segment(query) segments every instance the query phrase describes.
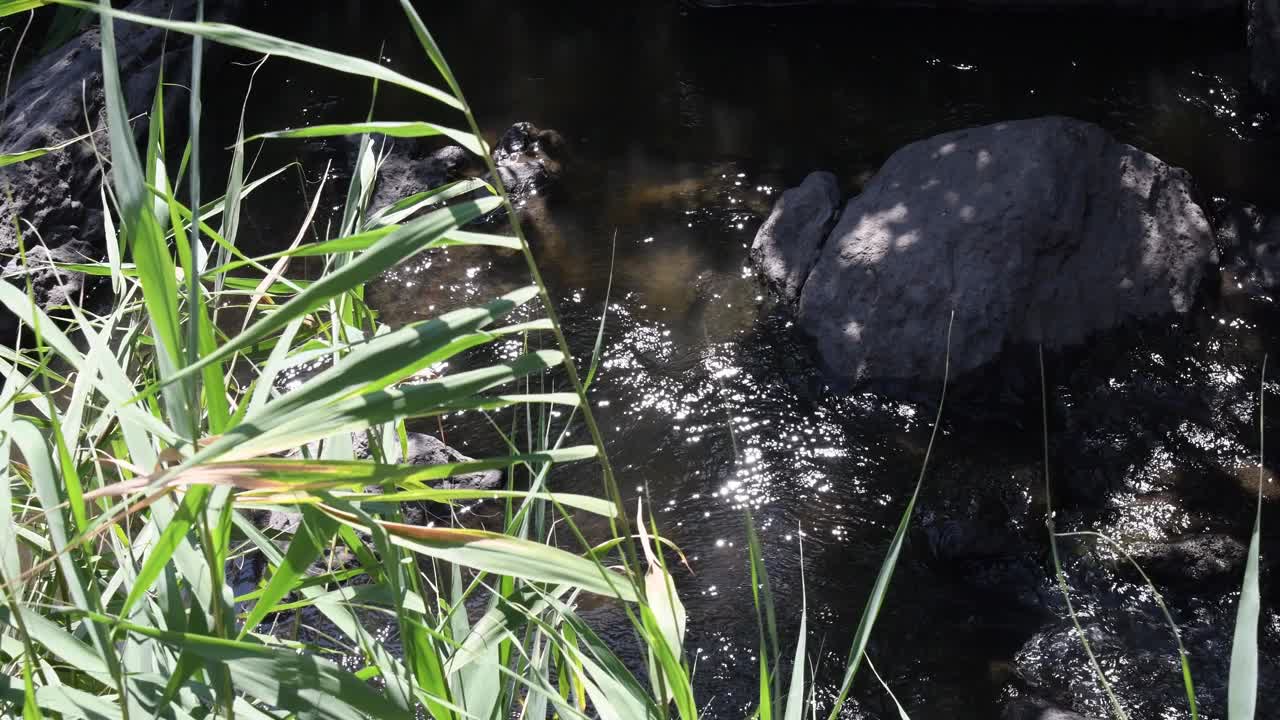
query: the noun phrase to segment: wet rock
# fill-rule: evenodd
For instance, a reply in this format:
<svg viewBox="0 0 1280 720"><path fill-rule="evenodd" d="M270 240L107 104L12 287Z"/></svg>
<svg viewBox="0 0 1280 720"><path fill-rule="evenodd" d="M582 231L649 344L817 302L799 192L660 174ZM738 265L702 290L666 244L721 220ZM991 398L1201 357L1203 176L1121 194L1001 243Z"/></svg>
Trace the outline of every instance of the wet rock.
<svg viewBox="0 0 1280 720"><path fill-rule="evenodd" d="M1024 698L1018 698L1005 705L1001 715L1001 720L1094 720L1078 713L1052 706L1044 701Z"/></svg>
<svg viewBox="0 0 1280 720"><path fill-rule="evenodd" d="M1155 583L1189 586L1201 589L1211 585L1227 586L1240 583L1246 558L1246 547L1233 537L1218 534L1198 535L1169 542L1146 542L1134 543L1125 549Z"/></svg>
<svg viewBox="0 0 1280 720"><path fill-rule="evenodd" d="M824 367L836 378L852 384L870 380L939 380L943 374L950 315L955 313L951 363L952 378L988 364L1008 348L1041 344L1054 350L1080 343L1093 334L1139 319L1190 310L1205 266L1213 257L1213 237L1204 213L1193 199L1188 173L1133 147L1118 142L1096 125L1062 117L1045 117L949 132L896 151L862 193L849 201L805 279L798 308L798 325L815 340Z"/></svg>
<svg viewBox="0 0 1280 720"><path fill-rule="evenodd" d="M816 260L822 245L834 224L839 210L839 187L835 176L828 172L814 172L807 176L800 186L785 191L778 200L768 218L758 231L751 249L751 258L760 272L781 296L789 302L797 302L805 280L812 268L811 263Z"/></svg>
<svg viewBox="0 0 1280 720"><path fill-rule="evenodd" d="M1224 295L1243 293L1256 297L1269 297L1272 292L1280 288L1280 218L1247 203L1214 199L1214 224L1221 260L1222 291Z"/></svg>
<svg viewBox="0 0 1280 720"><path fill-rule="evenodd" d="M1186 714L1187 705L1178 652L1172 633L1149 599L1129 599L1117 605L1115 599L1098 599L1106 592L1096 587L1086 596L1075 598L1085 634L1101 666L1105 668L1118 700L1131 718L1163 717ZM1088 716L1111 717L1110 704L1095 677L1073 624L1065 617L1031 638L1015 656L1015 671L1029 695ZM1225 717L1227 688L1236 600L1231 597L1190 602L1184 607L1171 608L1189 654L1198 702L1203 717ZM1260 632L1258 698L1275 698L1280 691L1280 668L1274 656L1277 641L1274 615L1266 614Z"/></svg>
<svg viewBox="0 0 1280 720"><path fill-rule="evenodd" d="M1265 98L1272 101L1280 100L1280 0L1249 0L1248 41L1250 60L1250 79L1256 91Z"/></svg>
<svg viewBox="0 0 1280 720"><path fill-rule="evenodd" d="M111 155L104 131L90 138L39 158L0 169L0 255L0 273L11 283L23 284L24 269L16 258L18 239L12 218L23 221L23 238L28 250L41 244L49 248L48 258L73 261L98 260L105 256L99 153L107 164ZM33 64L13 84L0 109L0 152L10 153L60 144L89 131L106 130L105 101L102 88L100 28L93 27ZM130 117L149 110L162 64L169 79L189 76L189 39L158 29L117 21L115 31L119 69ZM73 273L54 274L47 263L28 263L35 275L36 301L43 307L55 306L83 291L86 277ZM125 9L137 13L185 20L194 16L195 0L136 0ZM186 114L186 94L174 88L166 105L172 116L171 134ZM17 320L0 309L0 342L10 342ZM217 4L214 19L230 19L244 4L237 0ZM141 142L148 128L144 119L134 123L134 136Z"/></svg>
<svg viewBox="0 0 1280 720"><path fill-rule="evenodd" d="M398 201L420 192L440 186L459 178L462 172L471 162L464 148L452 145L433 149L423 142L410 139L388 138L378 144L377 151L385 155L378 169L378 178L368 206L369 212L377 212Z"/></svg>
<svg viewBox="0 0 1280 720"><path fill-rule="evenodd" d="M554 182L560 178L562 171L562 160L565 149L563 138L553 130L543 130L528 122L518 122L506 131L492 151L492 155L503 183L515 201L541 194Z"/></svg>
<svg viewBox="0 0 1280 720"><path fill-rule="evenodd" d="M370 212L375 212L411 195L440 186L468 175L474 176L483 173L483 164L460 146L452 145L440 147L429 139L382 138L377 145L377 151L382 157L375 186L368 207ZM518 207L523 207L548 191L561 176L564 141L555 131L541 129L529 122L520 122L505 131L491 153L499 175L513 203ZM485 219L490 222L501 219L501 212L496 212ZM356 145L352 143L349 161L354 162Z"/></svg>

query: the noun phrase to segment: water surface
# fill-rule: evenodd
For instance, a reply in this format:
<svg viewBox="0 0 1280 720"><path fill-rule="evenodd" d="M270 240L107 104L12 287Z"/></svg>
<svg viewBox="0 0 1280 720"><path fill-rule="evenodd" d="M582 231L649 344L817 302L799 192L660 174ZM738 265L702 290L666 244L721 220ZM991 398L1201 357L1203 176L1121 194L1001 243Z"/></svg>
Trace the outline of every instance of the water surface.
<svg viewBox="0 0 1280 720"><path fill-rule="evenodd" d="M1167 26L1080 18L992 18L908 13L883 15L826 10L702 14L667 3L524 2L418 3L491 139L516 120L559 130L568 142L567 177L530 219L536 252L581 358L592 348L611 268L613 281L604 364L592 397L627 492L647 496L665 532L688 553L692 572L680 575L701 702L709 717L740 718L754 696L756 630L746 569L744 509L755 514L785 629L799 620L802 564L819 673L830 688L924 455L934 407L862 393L837 395L815 370L808 347L749 271L746 249L777 194L814 169L832 170L853 193L896 147L939 132L1019 117L1064 113L1099 123L1118 136L1192 172L1203 192L1280 208L1280 187L1269 181L1280 152L1276 125L1247 98L1243 31L1228 25ZM1085 350L1050 359L1052 411L1051 458L1067 526L1105 530L1130 539L1161 539L1200 529L1247 532L1256 448L1257 373L1263 352L1279 350L1275 310L1266 299L1209 300L1189 318L1098 338ZM945 419L914 530L869 653L914 718L992 718L1012 686L1013 655L1034 631L1057 616L1046 574L1037 372L1028 364L1008 385L1008 406L961 407ZM376 57L420 78L434 77L393 2L337 3L327 11L300 11L297 2L265 0L262 28L338 50ZM456 303L477 301L525 281L519 257L457 253L418 260L370 288L370 299L393 324L426 317ZM272 60L258 75L248 132L363 118L372 89L349 78ZM265 249L290 240L327 161L345 157L340 144L275 144L257 159L261 170L299 157L305 173L252 202L244 232ZM383 87L376 103L379 120L450 119L417 98ZM481 422L458 418L443 428L449 441L474 456L501 449ZM859 717L897 717L883 690L866 676L856 690ZM561 469L553 482L562 490L598 492L595 470ZM1142 594L1126 589L1086 607L1095 616L1138 606ZM210 132L225 137L238 115L238 89L229 92ZM628 637L610 610L590 611L622 643ZM242 88L246 70L227 66L223 88ZM1099 555L1085 553L1072 568L1093 568ZM1160 708L1181 707L1175 693Z"/></svg>

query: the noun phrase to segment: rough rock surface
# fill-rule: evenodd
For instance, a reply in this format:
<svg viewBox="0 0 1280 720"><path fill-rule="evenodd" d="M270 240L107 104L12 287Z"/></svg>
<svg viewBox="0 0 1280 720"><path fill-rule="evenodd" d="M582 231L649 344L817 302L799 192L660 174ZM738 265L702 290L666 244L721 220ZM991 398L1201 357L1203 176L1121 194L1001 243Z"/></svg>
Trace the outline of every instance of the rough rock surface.
<svg viewBox="0 0 1280 720"><path fill-rule="evenodd" d="M373 213L411 195L439 186L469 174L482 172L482 164L458 145L439 146L429 140L386 138L376 149L383 157L378 169L378 176L368 208ZM564 143L560 135L554 131L541 129L529 122L520 122L507 129L492 150L492 155L499 174L513 202L519 207L548 190L561 176ZM354 161L354 144L349 158Z"/></svg>
<svg viewBox="0 0 1280 720"><path fill-rule="evenodd" d="M1089 720L1091 719L1077 713L1052 706L1042 701L1019 698L1006 705L1001 714L1001 720Z"/></svg>
<svg viewBox="0 0 1280 720"><path fill-rule="evenodd" d="M1167 624L1148 600L1144 603L1129 601L1130 607L1105 610L1076 607L1082 614L1084 632L1100 664L1108 670L1109 678L1126 713L1133 718L1152 718L1186 714L1186 699L1176 647ZM1065 618L1032 637L1015 656L1015 672L1027 686L1030 694L1087 716L1110 717L1109 703L1098 683L1072 623ZM1230 654L1235 616L1234 599L1228 598L1173 609L1184 645L1188 648L1200 710L1203 717L1225 717ZM1259 699L1274 698L1280 691L1280 666L1275 662L1276 630L1264 625L1260 633ZM1088 619L1102 613L1106 620Z"/></svg>
<svg viewBox="0 0 1280 720"><path fill-rule="evenodd" d="M13 218L23 221L23 239L29 249L41 243L50 249L45 258L69 262L97 261L105 255L102 212L101 171L95 151L109 164L109 145L103 131L91 138L45 156L0 169L0 277L21 284L23 271L16 257L18 243ZM101 30L95 26L33 64L12 85L7 99L0 107L0 152L10 153L60 144L87 132L105 130L105 104L101 81ZM189 42L171 34L166 45L165 31L117 21L115 31L123 93L131 116L149 110L162 63L169 78L189 75ZM55 273L48 263L28 261L40 306L52 307L81 292L85 277L72 273ZM187 19L194 16L195 0L136 0L125 9L142 14ZM0 342L10 342L17 324L12 315L0 310ZM175 90L169 105L176 120L185 115L185 95ZM218 20L227 18L242 4L238 1L218 3ZM133 126L137 139L145 138L146 122L140 121Z"/></svg>
<svg viewBox="0 0 1280 720"><path fill-rule="evenodd" d="M1062 117L1045 117L950 132L906 146L893 154L861 194L849 201L806 277L798 305L799 326L814 339L825 368L837 379L852 383L875 379L916 381L941 378L951 312L956 313L951 343L953 377L987 364L1008 347L1040 344L1054 349L1079 343L1095 332L1120 326L1130 320L1190 310L1205 266L1213 258L1213 235L1204 213L1193 199L1188 173L1116 140L1096 125Z"/></svg>
<svg viewBox="0 0 1280 720"><path fill-rule="evenodd" d="M694 5L710 8L743 7L777 7L836 4L870 8L947 9L992 11L1055 12L1088 11L1174 19L1202 17L1206 15L1224 15L1240 12L1245 0L688 0Z"/></svg>
<svg viewBox="0 0 1280 720"><path fill-rule="evenodd" d="M1219 199L1214 202L1213 222L1221 258L1222 294L1245 293L1256 297L1269 298L1272 292L1280 288L1280 217L1262 211L1253 205Z"/></svg>
<svg viewBox="0 0 1280 720"><path fill-rule="evenodd" d="M543 130L528 122L519 122L507 130L494 148L492 154L500 176L507 190L516 198L523 198L537 195L560 177L562 170L561 160L566 146L562 138L555 130Z"/></svg>
<svg viewBox="0 0 1280 720"><path fill-rule="evenodd" d="M400 200L420 192L437 187L458 178L463 169L468 165L469 159L465 150L459 146L451 145L432 150L426 149L422 143L407 139L388 138L380 150L385 156L378 170L378 179L368 205L370 212L376 212Z"/></svg>
<svg viewBox="0 0 1280 720"><path fill-rule="evenodd" d="M815 172L808 175L798 187L789 189L782 194L765 222L758 231L751 249L751 258L762 275L782 297L791 302L796 302L821 247L833 226L839 210L840 198L838 180L830 172Z"/></svg>
<svg viewBox="0 0 1280 720"><path fill-rule="evenodd" d="M1247 552L1244 544L1232 537L1221 534L1204 534L1183 538L1170 542L1136 542L1126 548L1129 554L1155 583L1162 585L1176 584L1202 590L1212 586L1231 587L1238 585L1243 575Z"/></svg>

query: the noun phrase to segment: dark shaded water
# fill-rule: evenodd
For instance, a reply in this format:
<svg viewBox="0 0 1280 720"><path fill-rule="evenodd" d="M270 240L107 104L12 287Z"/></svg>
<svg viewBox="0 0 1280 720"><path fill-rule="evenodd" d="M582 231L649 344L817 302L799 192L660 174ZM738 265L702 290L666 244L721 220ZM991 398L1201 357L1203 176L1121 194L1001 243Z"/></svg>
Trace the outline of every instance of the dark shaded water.
<svg viewBox="0 0 1280 720"><path fill-rule="evenodd" d="M785 627L798 620L802 537L812 648L820 647L826 683L837 674L885 548L920 468L933 409L865 394L835 396L813 369L808 349L750 274L746 249L776 194L814 169L832 169L851 193L898 146L948 129L1055 112L1099 122L1121 138L1191 171L1203 192L1280 208L1280 188L1270 180L1280 152L1276 125L1245 98L1243 32L1230 25L1179 27L1080 19L857 14L835 10L693 15L665 3L418 3L491 137L519 119L561 131L570 146L566 181L531 217L538 255L579 353L591 350L617 238L606 360L593 397L627 490L646 489L666 533L689 553L693 574L681 577L701 693L709 717L740 717L754 696L756 630L746 572L743 509L755 512ZM1192 317L1098 338L1085 350L1050 359L1051 459L1063 528L1103 530L1125 540L1164 540L1207 530L1247 538L1256 472L1258 371L1263 353L1280 349L1275 310L1267 299L1207 299ZM1061 605L1047 576L1037 370L1029 364L1010 383L1010 403L948 412L912 534L869 654L915 719L995 717L1005 695L1025 690L1013 671L1014 655L1033 632L1060 619ZM387 62L420 78L434 77L393 2L337 3L326 11L270 0L258 20L265 30ZM408 321L524 282L518 258L457 254L422 260L370 288L370 299L393 322ZM273 60L261 71L249 109L254 131L363 118L371 89L347 78ZM1089 618L1122 630L1135 614L1157 618L1145 592L1109 567L1110 555L1072 546L1068 570L1095 583L1077 599ZM243 230L260 248L284 245L295 233L306 206L295 178L250 201ZM1212 624L1231 614L1231 587L1206 586L1170 596L1180 621ZM309 195L327 159L345 155L333 145L276 143L263 150L259 171L302 158ZM1182 699L1117 662L1139 717L1179 717ZM247 69L219 68L223 96L208 131L224 139L232 130ZM384 121L446 117L419 99L383 87L375 114ZM497 450L482 424L459 420L445 428L450 441L474 456ZM896 717L896 710L868 674L855 692L861 717ZM559 489L596 492L595 472L566 468L554 481ZM1116 655L1167 653L1168 638L1142 636ZM1086 681L1070 687L1096 715L1107 711ZM1083 667L1074 658L1058 660L1063 678L1077 677ZM1191 650L1209 666L1224 650L1216 646ZM1280 626L1272 617L1263 628L1273 648ZM620 628L607 609L598 609L602 624Z"/></svg>

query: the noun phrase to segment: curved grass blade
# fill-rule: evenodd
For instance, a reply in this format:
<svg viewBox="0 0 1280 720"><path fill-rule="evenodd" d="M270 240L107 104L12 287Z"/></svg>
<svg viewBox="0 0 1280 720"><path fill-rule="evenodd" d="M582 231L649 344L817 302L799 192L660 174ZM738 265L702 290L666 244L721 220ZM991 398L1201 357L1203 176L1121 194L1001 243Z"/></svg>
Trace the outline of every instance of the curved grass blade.
<svg viewBox="0 0 1280 720"><path fill-rule="evenodd" d="M805 584L804 571L803 532L801 528L797 535L799 546L801 593L801 614L799 627L797 633L797 642L793 660L792 672L783 719L788 720L803 720L805 707L805 672L807 636L807 592Z"/></svg>
<svg viewBox="0 0 1280 720"><path fill-rule="evenodd" d="M460 225L467 223L497 208L502 202L497 198L482 198L444 208L403 226L378 240L366 251L341 268L316 281L276 311L258 321L214 352L204 355L201 360L168 379L165 383L179 380L213 363L225 360L235 353L265 339L288 324L292 320L314 310L330 300L359 286L419 251L432 241ZM155 391L150 389L143 397Z"/></svg>
<svg viewBox="0 0 1280 720"><path fill-rule="evenodd" d="M271 610L273 606L291 592L310 566L321 554L327 541L336 533L336 521L313 508L303 508L301 524L288 548L283 562L277 568L257 602L246 618L239 634L239 639L243 639L248 632L259 624Z"/></svg>
<svg viewBox="0 0 1280 720"><path fill-rule="evenodd" d="M436 528L379 521L378 525L387 532L393 544L416 553L479 570L539 582L571 585L597 594L632 602L637 600L631 584L626 578L610 570L603 569L590 559L542 544L485 531L454 528ZM319 509L354 529L368 530L355 514L321 504Z"/></svg>
<svg viewBox="0 0 1280 720"><path fill-rule="evenodd" d="M327 720L348 720L363 713L380 718L412 720L413 714L388 701L382 693L355 675L316 655L242 641L197 634L165 631L97 613L86 613L87 617L100 625L121 629L160 641L226 667L237 689L260 701L296 713L299 718L323 718Z"/></svg>
<svg viewBox="0 0 1280 720"><path fill-rule="evenodd" d="M320 138L366 134L376 134L400 138L414 138L444 136L457 142L471 152L478 155L484 154L485 149L474 135L468 132L433 123L417 121L371 121L370 122L339 124L328 124L260 133L249 138L245 141L266 139L303 138Z"/></svg>
<svg viewBox="0 0 1280 720"><path fill-rule="evenodd" d="M1260 609L1259 566L1262 499L1262 488L1266 482L1264 458L1266 371L1267 358L1263 357L1259 401L1259 472L1255 521L1252 531L1233 638L1228 689L1228 720L1253 720L1256 714L1258 678L1258 654L1257 641Z"/></svg>
<svg viewBox="0 0 1280 720"><path fill-rule="evenodd" d="M164 19L96 5L78 0L49 0L59 4L94 11L106 16L194 36L258 53L283 57L323 67L334 71L361 76L400 86L438 101L455 109L462 110L462 104L451 95L373 62L317 48L223 23L197 23Z"/></svg>
<svg viewBox="0 0 1280 720"><path fill-rule="evenodd" d="M878 575L856 631L852 648L848 657L846 669L836 701L829 716L829 720L838 720L864 654L873 628L886 594L911 521L915 505L921 491L931 453L939 430L946 397L947 384L949 380L952 328L954 321L954 310L948 328L944 367L943 386L935 420L915 488L902 516Z"/></svg>
<svg viewBox="0 0 1280 720"><path fill-rule="evenodd" d="M91 131L53 145L12 153L0 153L0 168L38 158L51 153L57 152L90 137L98 131Z"/></svg>
<svg viewBox="0 0 1280 720"><path fill-rule="evenodd" d="M1182 677L1192 720L1198 720L1198 705L1191 671L1189 654L1183 644L1179 630L1159 591L1149 577L1137 562L1117 541L1102 533L1091 531L1055 533L1057 537L1092 537L1100 539L1107 543L1117 552L1123 556L1142 578L1170 628L1178 648Z"/></svg>

